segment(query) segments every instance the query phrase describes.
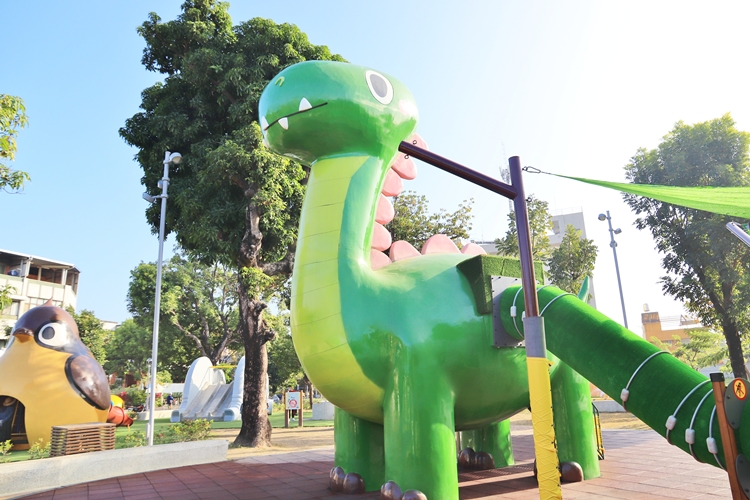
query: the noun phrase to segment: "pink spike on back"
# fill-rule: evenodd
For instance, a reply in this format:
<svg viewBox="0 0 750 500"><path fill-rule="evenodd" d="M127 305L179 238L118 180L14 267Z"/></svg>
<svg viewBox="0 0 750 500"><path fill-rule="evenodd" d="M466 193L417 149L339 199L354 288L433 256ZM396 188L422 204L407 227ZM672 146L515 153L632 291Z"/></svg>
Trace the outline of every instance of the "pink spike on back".
<svg viewBox="0 0 750 500"><path fill-rule="evenodd" d="M377 206L375 218L376 222L384 225L388 223L393 219L395 215L395 211L393 206L389 199L380 193Z"/></svg>
<svg viewBox="0 0 750 500"><path fill-rule="evenodd" d="M412 180L417 177L417 170L415 164L411 158L406 158L406 155L402 153L399 153L391 167L402 179L408 180Z"/></svg>
<svg viewBox="0 0 750 500"><path fill-rule="evenodd" d="M372 249L370 253L370 257L371 269L375 270L391 264L391 260L383 253L379 251Z"/></svg>
<svg viewBox="0 0 750 500"><path fill-rule="evenodd" d="M461 254L472 255L486 255L487 253L481 246L474 243L468 243L461 248Z"/></svg>
<svg viewBox="0 0 750 500"><path fill-rule="evenodd" d="M403 240L399 240L392 244L389 252L390 258L393 262L400 260L421 256L420 252L413 246L409 243Z"/></svg>
<svg viewBox="0 0 750 500"><path fill-rule="evenodd" d="M388 196L398 196L402 192L403 188L403 183L401 179L395 171L390 168L387 173L384 185L382 191L383 195Z"/></svg>
<svg viewBox="0 0 750 500"><path fill-rule="evenodd" d="M391 246L392 240L391 234L386 230L384 226L376 222L373 227L373 234L371 246L374 250L385 251Z"/></svg>
<svg viewBox="0 0 750 500"><path fill-rule="evenodd" d="M421 251L422 255L445 253L460 253L460 252L456 245L446 235L440 234L436 234L429 238L424 244Z"/></svg>

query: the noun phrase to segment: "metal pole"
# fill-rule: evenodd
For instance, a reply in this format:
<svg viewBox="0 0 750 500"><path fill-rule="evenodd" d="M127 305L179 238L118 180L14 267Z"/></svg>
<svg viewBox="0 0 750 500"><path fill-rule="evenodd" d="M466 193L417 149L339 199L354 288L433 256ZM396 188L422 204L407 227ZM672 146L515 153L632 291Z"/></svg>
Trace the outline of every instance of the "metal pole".
<svg viewBox="0 0 750 500"><path fill-rule="evenodd" d="M165 227L167 195L169 180L170 153L168 150L165 154L163 176L161 183L162 192L161 197L161 207L159 237L159 246L156 277L156 282L152 347L152 358L150 380L149 409L150 409L148 429L148 445L152 447L154 438L154 419L156 383L158 343L162 272L163 251Z"/></svg>
<svg viewBox="0 0 750 500"><path fill-rule="evenodd" d="M544 500L562 499L559 471L559 459L557 453L549 372L544 325L544 318L539 315L539 310L533 256L533 249L520 158L516 156L509 158L510 181L518 196L513 199L518 237L525 310L523 321L526 350L529 391L535 453L537 460L537 476L540 498Z"/></svg>
<svg viewBox="0 0 750 500"><path fill-rule="evenodd" d="M611 221L610 213L611 212L607 211L607 218L611 239L610 246L613 251L616 273L617 280L621 303L624 324L625 328L628 328L626 313L619 269L619 267L616 250L617 244L614 238L614 232Z"/></svg>

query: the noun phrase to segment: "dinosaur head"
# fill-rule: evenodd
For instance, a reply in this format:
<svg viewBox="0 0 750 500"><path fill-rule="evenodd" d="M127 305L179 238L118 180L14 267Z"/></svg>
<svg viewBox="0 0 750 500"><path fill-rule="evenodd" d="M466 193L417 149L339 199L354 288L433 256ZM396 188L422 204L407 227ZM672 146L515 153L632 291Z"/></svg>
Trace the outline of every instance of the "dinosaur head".
<svg viewBox="0 0 750 500"><path fill-rule="evenodd" d="M309 165L321 158L357 154L376 156L389 151L392 156L399 142L410 136L416 127L418 112L410 91L395 78L367 68L346 63L327 61L306 61L286 68L269 83L260 98L259 111L261 125L266 143L274 151Z"/></svg>

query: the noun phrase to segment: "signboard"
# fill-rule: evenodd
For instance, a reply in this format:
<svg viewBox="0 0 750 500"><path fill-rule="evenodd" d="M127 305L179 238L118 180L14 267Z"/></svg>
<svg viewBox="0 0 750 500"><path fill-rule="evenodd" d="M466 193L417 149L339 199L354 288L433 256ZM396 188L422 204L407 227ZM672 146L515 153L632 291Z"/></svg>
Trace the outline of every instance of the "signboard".
<svg viewBox="0 0 750 500"><path fill-rule="evenodd" d="M296 391L290 391L285 394L285 410L299 410L301 407L301 393Z"/></svg>

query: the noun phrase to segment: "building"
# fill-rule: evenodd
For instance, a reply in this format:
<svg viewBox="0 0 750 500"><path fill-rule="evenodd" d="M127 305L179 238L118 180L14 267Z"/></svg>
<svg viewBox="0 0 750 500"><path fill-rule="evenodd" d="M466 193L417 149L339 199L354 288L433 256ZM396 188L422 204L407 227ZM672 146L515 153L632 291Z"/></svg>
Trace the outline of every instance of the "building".
<svg viewBox="0 0 750 500"><path fill-rule="evenodd" d="M75 310L77 303L77 295L80 271L72 264L27 254L0 249L0 290L9 285L12 303L0 312L0 354L9 340L8 327L13 327L20 316L33 307L42 304L51 298L53 304L64 308L71 307Z"/></svg>
<svg viewBox="0 0 750 500"><path fill-rule="evenodd" d="M649 310L648 304L644 304L644 312L641 314L644 338L649 341L654 337L663 342L672 343L676 334L683 343L689 341L689 330L703 327L698 320L681 315L661 318L658 312Z"/></svg>

